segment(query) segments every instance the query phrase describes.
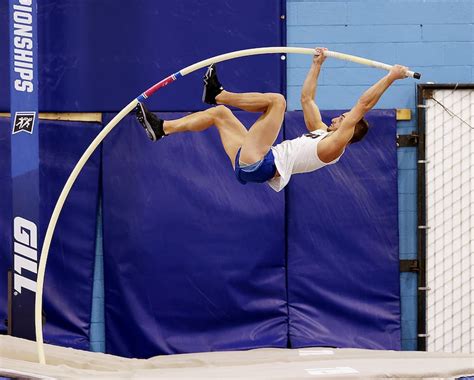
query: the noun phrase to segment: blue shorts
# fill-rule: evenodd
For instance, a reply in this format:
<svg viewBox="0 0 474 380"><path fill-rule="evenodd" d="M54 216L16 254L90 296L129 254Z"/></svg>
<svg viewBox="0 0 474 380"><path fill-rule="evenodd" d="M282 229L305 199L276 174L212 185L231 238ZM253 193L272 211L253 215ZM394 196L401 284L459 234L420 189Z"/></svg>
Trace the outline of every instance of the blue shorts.
<svg viewBox="0 0 474 380"><path fill-rule="evenodd" d="M239 149L236 156L235 163L235 172L237 179L241 184L245 184L248 182L262 183L267 181L273 178L276 173L276 169L274 157L271 148L262 160L250 165L242 167L239 163L241 149Z"/></svg>

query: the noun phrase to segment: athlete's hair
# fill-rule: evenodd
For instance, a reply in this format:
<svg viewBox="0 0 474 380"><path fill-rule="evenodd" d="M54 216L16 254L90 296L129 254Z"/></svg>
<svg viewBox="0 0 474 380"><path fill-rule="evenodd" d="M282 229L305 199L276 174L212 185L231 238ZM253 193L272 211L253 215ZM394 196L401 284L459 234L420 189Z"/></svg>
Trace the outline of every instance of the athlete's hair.
<svg viewBox="0 0 474 380"><path fill-rule="evenodd" d="M369 129L369 125L365 118L360 119L355 126L354 133L352 139L350 140L350 144L355 143L360 141L364 138L367 133Z"/></svg>

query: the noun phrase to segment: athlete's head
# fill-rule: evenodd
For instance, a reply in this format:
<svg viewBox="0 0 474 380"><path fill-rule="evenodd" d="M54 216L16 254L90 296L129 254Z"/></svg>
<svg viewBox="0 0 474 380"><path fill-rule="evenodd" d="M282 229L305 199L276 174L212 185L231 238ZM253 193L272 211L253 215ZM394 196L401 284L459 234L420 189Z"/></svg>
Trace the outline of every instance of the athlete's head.
<svg viewBox="0 0 474 380"><path fill-rule="evenodd" d="M328 131L336 131L340 126L345 118L347 114L348 113L344 113L340 115L339 116L332 119L331 118L331 123L329 127L328 126Z"/></svg>
<svg viewBox="0 0 474 380"><path fill-rule="evenodd" d="M363 118L357 122L354 129L354 133L352 138L349 143L353 143L361 141L367 133L369 128L369 123ZM348 113L344 113L339 116L332 119L329 128L328 126L328 131L336 131L341 125L343 121L347 114Z"/></svg>
<svg viewBox="0 0 474 380"><path fill-rule="evenodd" d="M349 143L351 144L354 143L361 141L366 135L369 129L369 125L365 118L363 118L356 123L353 136Z"/></svg>

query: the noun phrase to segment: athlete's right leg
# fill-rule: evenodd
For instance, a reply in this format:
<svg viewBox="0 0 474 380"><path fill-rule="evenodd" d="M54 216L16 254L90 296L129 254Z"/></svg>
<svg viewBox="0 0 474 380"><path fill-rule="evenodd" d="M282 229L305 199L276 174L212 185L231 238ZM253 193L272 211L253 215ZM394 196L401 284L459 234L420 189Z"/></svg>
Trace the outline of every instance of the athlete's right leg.
<svg viewBox="0 0 474 380"><path fill-rule="evenodd" d="M262 159L268 152L276 140L280 131L284 116L286 106L286 102L284 98L281 94L271 93L235 93L224 90L218 78L215 65L211 65L208 69L204 77L204 85L203 99L206 103L213 104L223 104L237 107L250 112L263 112L262 116L258 119L250 129L245 138L240 157L241 161L249 164L254 163Z"/></svg>
<svg viewBox="0 0 474 380"><path fill-rule="evenodd" d="M216 96L216 103L226 105L232 106L250 112L265 112L272 104L272 93L259 93L255 92L241 93L234 93L226 90L222 90L222 92Z"/></svg>
<svg viewBox="0 0 474 380"><path fill-rule="evenodd" d="M265 112L272 102L268 95L270 94L251 92L253 93L235 93L224 90L224 89L218 78L216 65L212 64L208 69L204 77L204 83L205 83L202 100L206 103L213 105L217 104L230 105L244 110L250 112Z"/></svg>
<svg viewBox="0 0 474 380"><path fill-rule="evenodd" d="M275 142L279 135L284 118L286 106L285 98L280 94L268 93L270 94L264 94L270 103L266 110L252 126L249 130L245 138L240 157L243 162L251 164L260 160L267 154Z"/></svg>

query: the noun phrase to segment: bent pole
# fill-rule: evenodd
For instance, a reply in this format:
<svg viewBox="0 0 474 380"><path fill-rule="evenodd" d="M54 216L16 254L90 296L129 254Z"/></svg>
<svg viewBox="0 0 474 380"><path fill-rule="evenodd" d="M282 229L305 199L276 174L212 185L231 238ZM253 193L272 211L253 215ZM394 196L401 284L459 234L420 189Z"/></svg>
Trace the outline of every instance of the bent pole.
<svg viewBox="0 0 474 380"><path fill-rule="evenodd" d="M236 58L255 55L279 53L287 53L313 55L315 54L315 50L311 48L289 47L266 47L262 48L258 48L242 50L228 53L216 56L199 62L189 66L169 76L148 89L141 95L137 99L141 101L149 97L153 94L160 88L165 86L179 78L211 64L220 62ZM390 70L393 66L384 63L356 56L327 50L323 53L328 57L329 57L352 62L372 67L386 70ZM416 79L420 79L422 74L408 70L407 75Z"/></svg>
<svg viewBox="0 0 474 380"><path fill-rule="evenodd" d="M316 50L310 48L290 47L264 47L231 52L213 57L188 66L157 83L133 100L112 119L97 136L83 154L71 173L57 201L50 220L43 243L37 274L37 287L35 303L35 325L38 356L39 361L42 365L46 363L44 348L44 344L42 326L42 312L44 280L48 256L51 243L59 216L70 191L82 169L97 147L120 121L135 108L138 103L154 94L158 89L167 85L179 78L207 66L211 64L246 56L266 54L284 53L314 55ZM392 66L379 62L351 55L330 51L325 51L326 56L374 67L389 70ZM418 79L420 78L420 74L409 71L407 75Z"/></svg>

